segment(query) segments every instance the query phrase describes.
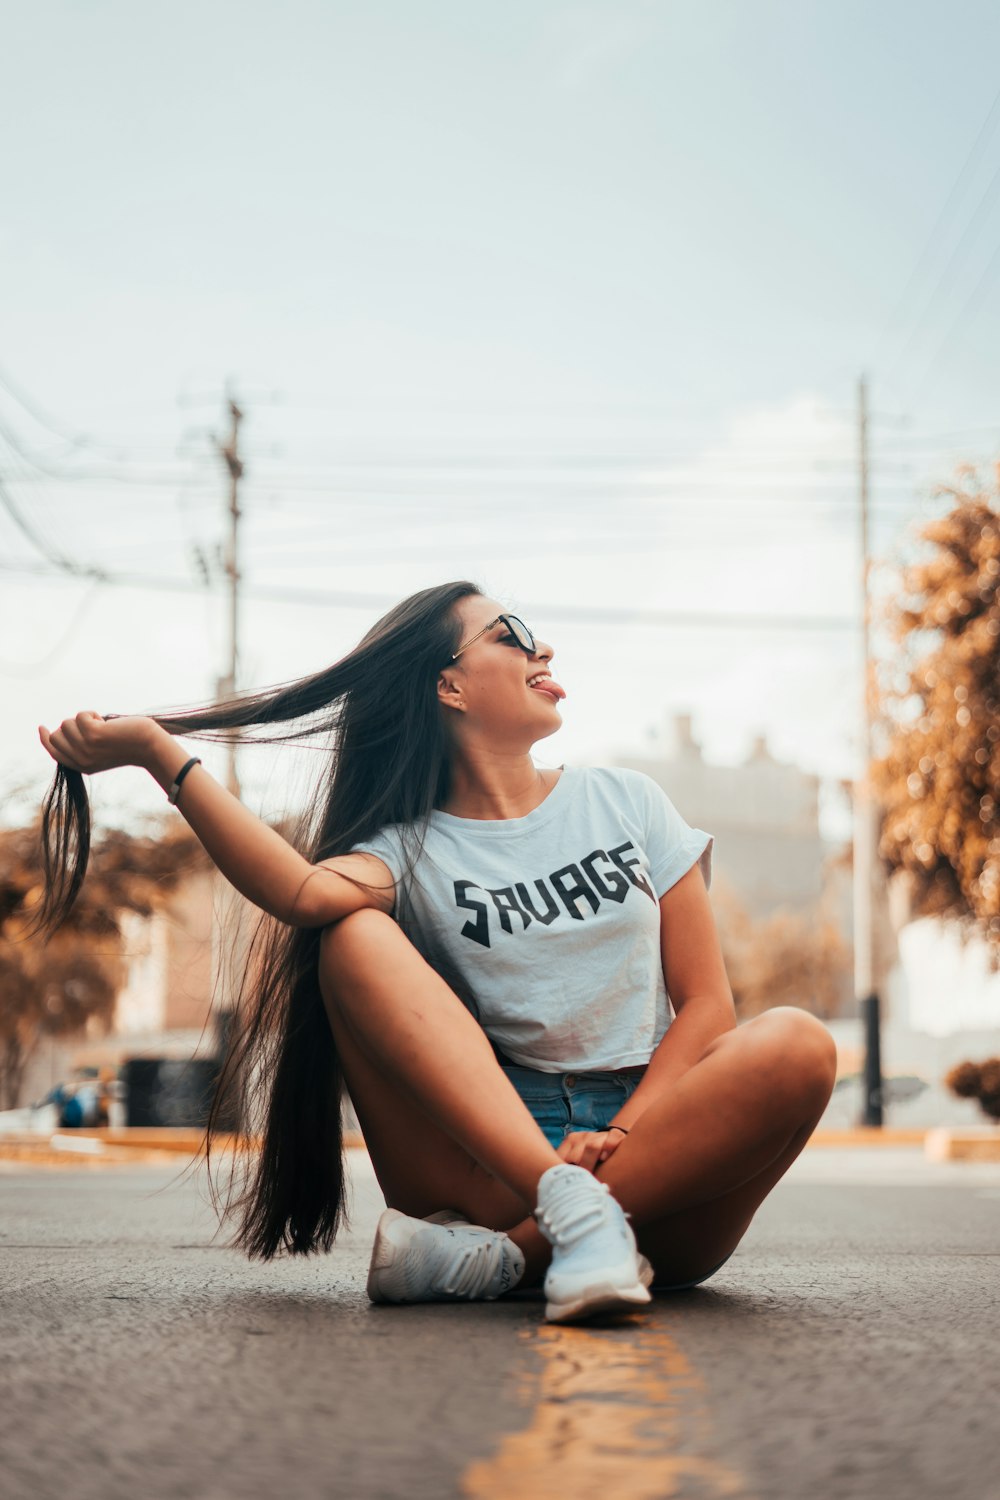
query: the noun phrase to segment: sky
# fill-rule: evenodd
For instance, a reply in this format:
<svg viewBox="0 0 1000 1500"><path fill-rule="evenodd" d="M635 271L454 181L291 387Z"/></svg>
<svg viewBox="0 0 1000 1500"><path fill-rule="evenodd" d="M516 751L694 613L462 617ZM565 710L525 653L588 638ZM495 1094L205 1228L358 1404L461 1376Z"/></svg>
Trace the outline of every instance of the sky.
<svg viewBox="0 0 1000 1500"><path fill-rule="evenodd" d="M224 666L226 478L218 451L228 392L243 408L241 686L301 677L343 654L391 602L426 584L471 576L556 646L554 669L568 691L562 731L538 749L543 764L600 760L663 746L670 716L688 712L708 760L737 766L763 732L775 755L823 778L823 828L831 838L850 834L839 783L860 769L859 379L868 382L873 592L887 599L921 522L948 504L938 486L996 479L1000 371L994 354L1000 295L1000 10L980 1L557 0L180 3L155 9L106 0L42 1L6 17L0 171L0 818L30 817L50 774L35 731L83 708L133 713L206 700ZM293 801L308 758L252 751L242 759L247 802L271 814ZM157 814L163 795L141 771L94 777L95 804L106 822Z"/></svg>

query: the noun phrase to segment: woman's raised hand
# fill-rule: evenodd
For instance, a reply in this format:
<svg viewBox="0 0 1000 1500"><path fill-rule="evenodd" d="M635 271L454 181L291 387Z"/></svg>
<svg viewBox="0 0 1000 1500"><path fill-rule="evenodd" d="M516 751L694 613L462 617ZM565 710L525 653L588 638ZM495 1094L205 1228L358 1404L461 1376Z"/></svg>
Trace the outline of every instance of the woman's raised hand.
<svg viewBox="0 0 1000 1500"><path fill-rule="evenodd" d="M51 732L44 726L39 726L39 737L44 747L55 761L79 772L92 773L127 765L151 768L158 740L170 736L150 717L126 716L107 719L94 711L84 711L68 719Z"/></svg>

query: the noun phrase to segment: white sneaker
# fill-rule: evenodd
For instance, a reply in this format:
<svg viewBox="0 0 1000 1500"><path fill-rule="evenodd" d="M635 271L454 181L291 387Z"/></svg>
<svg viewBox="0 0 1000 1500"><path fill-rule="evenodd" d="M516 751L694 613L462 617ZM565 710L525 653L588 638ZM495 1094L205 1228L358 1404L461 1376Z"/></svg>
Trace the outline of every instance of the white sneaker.
<svg viewBox="0 0 1000 1500"><path fill-rule="evenodd" d="M605 1185L584 1168L563 1163L546 1170L539 1182L535 1219L554 1252L544 1281L547 1320L564 1322L602 1312L632 1308L651 1302L647 1276L651 1281L651 1268L638 1253L634 1235L620 1206Z"/></svg>
<svg viewBox="0 0 1000 1500"><path fill-rule="evenodd" d="M455 1300L494 1300L514 1287L523 1275L525 1264L521 1250L503 1233L470 1224L453 1210L445 1210L425 1220L408 1216L389 1208L382 1215L377 1226L367 1283L368 1296L374 1303L402 1303Z"/></svg>

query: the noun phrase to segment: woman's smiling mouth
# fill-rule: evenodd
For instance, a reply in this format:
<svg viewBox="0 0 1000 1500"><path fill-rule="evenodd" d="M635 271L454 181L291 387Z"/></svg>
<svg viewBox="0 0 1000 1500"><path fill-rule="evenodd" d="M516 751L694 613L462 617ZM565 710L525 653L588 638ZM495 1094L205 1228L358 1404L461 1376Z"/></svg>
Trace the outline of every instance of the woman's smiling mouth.
<svg viewBox="0 0 1000 1500"><path fill-rule="evenodd" d="M527 685L530 689L547 693L557 702L566 697L565 690L547 673L539 673L528 679Z"/></svg>

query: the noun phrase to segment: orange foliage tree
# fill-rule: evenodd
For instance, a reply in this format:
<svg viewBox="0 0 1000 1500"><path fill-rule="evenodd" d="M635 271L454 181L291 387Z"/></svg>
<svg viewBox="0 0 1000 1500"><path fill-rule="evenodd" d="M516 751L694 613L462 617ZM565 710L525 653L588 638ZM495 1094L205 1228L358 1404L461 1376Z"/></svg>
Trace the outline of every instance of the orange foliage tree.
<svg viewBox="0 0 1000 1500"><path fill-rule="evenodd" d="M19 1101L25 1068L43 1037L76 1034L92 1018L109 1022L124 974L121 922L126 911L148 916L167 899L182 875L206 859L202 849L186 826L163 838L136 837L120 830L109 831L94 842L88 876L69 920L58 932L44 940L31 935L32 920L41 896L42 869L38 826L0 830L0 1107L14 1107Z"/></svg>
<svg viewBox="0 0 1000 1500"><path fill-rule="evenodd" d="M886 751L871 767L873 791L882 809L879 852L887 871L907 871L915 913L952 918L965 938L977 933L987 940L994 967L1000 966L1000 561L1000 515L995 498L977 487L975 494L947 487L955 503L948 513L923 526L918 535L931 551L903 569L900 593L885 609L885 621L904 650L879 688L879 728Z"/></svg>

